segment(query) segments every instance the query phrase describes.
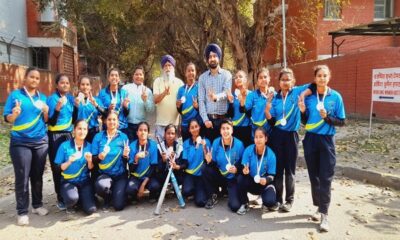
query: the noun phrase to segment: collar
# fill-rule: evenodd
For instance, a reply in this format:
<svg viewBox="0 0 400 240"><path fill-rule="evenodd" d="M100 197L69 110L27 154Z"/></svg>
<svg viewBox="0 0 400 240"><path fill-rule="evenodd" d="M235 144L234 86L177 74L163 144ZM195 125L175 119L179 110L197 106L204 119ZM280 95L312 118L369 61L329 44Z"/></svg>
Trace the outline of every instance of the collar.
<svg viewBox="0 0 400 240"><path fill-rule="evenodd" d="M222 73L222 69L219 65L217 69L218 74L221 74ZM209 69L208 71L208 75L211 75L211 70Z"/></svg>

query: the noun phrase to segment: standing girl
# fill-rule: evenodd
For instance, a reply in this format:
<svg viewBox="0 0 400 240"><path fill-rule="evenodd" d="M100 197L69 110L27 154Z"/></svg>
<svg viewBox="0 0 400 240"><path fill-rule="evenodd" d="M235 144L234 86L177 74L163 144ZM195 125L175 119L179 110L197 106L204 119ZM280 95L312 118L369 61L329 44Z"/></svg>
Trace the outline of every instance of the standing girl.
<svg viewBox="0 0 400 240"><path fill-rule="evenodd" d="M75 106L77 109L77 119L84 119L88 124L88 133L86 139L90 144L94 137L99 131L99 126L98 117L106 113L104 109L97 103L99 102L92 94L92 90L91 81L89 77L85 76L80 79L78 83L79 87L79 91L80 91L78 95L75 99Z"/></svg>
<svg viewBox="0 0 400 240"><path fill-rule="evenodd" d="M15 179L15 191L17 215L17 225L29 225L28 211L29 205L29 181L31 182L32 204L32 212L41 215L46 215L49 211L43 207L42 196L43 174L48 147L48 141L46 125L45 123L48 119L48 107L46 104L46 96L38 91L40 80L40 74L38 70L34 68L28 68L25 73L25 77L22 88L15 90L9 95L5 104L3 115L6 121L12 124L10 144L10 154L14 169Z"/></svg>
<svg viewBox="0 0 400 240"><path fill-rule="evenodd" d="M84 212L89 215L95 212L96 210L92 185L90 181L89 170L93 168L91 149L91 144L85 141L88 131L88 125L86 120L78 120L74 126L74 138L66 141L62 143L57 152L55 163L61 170L61 186L60 191L67 209L67 213L73 212L73 207L79 202Z"/></svg>
<svg viewBox="0 0 400 240"><path fill-rule="evenodd" d="M240 70L235 74L234 85L235 89L233 95L228 93L229 106L228 111L228 116L231 117L233 125L233 135L238 138L240 138L246 148L248 146L252 143L252 131L250 118L251 114L250 110L243 113L240 110L240 106L244 106L246 98L251 92L247 88L247 75L244 71Z"/></svg>
<svg viewBox="0 0 400 240"><path fill-rule="evenodd" d="M127 91L119 86L120 80L119 70L116 68L111 68L108 73L107 77L108 77L109 86L102 88L98 96L101 103L101 107L107 109L106 114L112 111L116 112L118 116L119 126L119 130L128 136L128 122L127 117L129 114L129 109L130 111L129 105L130 101L128 97Z"/></svg>
<svg viewBox="0 0 400 240"><path fill-rule="evenodd" d="M248 94L244 91L242 93L242 97L246 98L245 102L241 101L240 112L245 114L247 111L251 111L252 131L253 135L256 128L261 127L265 128L269 135L271 127L268 125L264 110L268 102L271 102L273 97L275 94L273 87L268 87L270 82L270 77L268 68L262 68L257 75L257 81L258 89Z"/></svg>
<svg viewBox="0 0 400 240"><path fill-rule="evenodd" d="M279 83L280 89L274 98L271 104L267 104L265 113L272 130L270 138L270 146L276 155L277 159L277 169L274 183L277 194L277 201L280 205L280 209L285 212L290 212L294 200L295 184L295 176L296 162L298 155L298 145L299 139L297 131L299 130L301 117L297 102L300 95L304 92L305 96L312 93L308 88L313 88L315 93L315 85L307 84L299 87L295 86L295 81L293 71L290 69L282 69L279 75ZM285 186L286 192L285 199L285 203L283 203L283 179L285 176Z"/></svg>
<svg viewBox="0 0 400 240"><path fill-rule="evenodd" d="M331 185L333 178L336 159L334 136L336 132L335 126L343 126L345 122L345 113L343 101L341 95L336 91L328 87L331 76L329 68L325 65L318 65L314 71L315 81L317 88L316 94L311 95L305 99L299 98L299 107L302 114L302 120L305 124L306 134L303 141L304 154L311 184L312 197L314 206L318 207L317 211L312 217L313 220L319 220L319 213L321 217L320 228L321 231L329 231L329 225L327 217L331 196Z"/></svg>
<svg viewBox="0 0 400 240"><path fill-rule="evenodd" d="M63 142L72 138L73 123L75 120L77 111L74 111L74 97L69 93L70 89L70 82L68 76L64 74L58 74L55 80L56 84L56 90L47 100L47 104L49 108L48 134L49 138L49 156L53 177L55 191L57 195L57 206L60 210L64 210L65 206L60 191L61 172L59 167L54 162L58 148Z"/></svg>
<svg viewBox="0 0 400 240"><path fill-rule="evenodd" d="M193 63L189 63L186 67L185 74L186 80L186 84L179 88L177 95L177 100L176 104L178 112L181 114L182 121L181 126L181 132L182 140L184 141L190 137L189 130L189 123L191 119L196 119L200 121L200 116L198 110L198 104L197 100L198 96L198 84L196 80L197 73L196 71L196 67Z"/></svg>

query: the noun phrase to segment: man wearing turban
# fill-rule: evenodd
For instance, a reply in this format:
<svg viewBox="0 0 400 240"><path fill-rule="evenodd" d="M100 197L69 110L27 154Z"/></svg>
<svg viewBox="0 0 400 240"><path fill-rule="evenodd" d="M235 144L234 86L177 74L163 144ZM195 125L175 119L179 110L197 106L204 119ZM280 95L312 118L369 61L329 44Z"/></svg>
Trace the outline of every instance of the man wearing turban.
<svg viewBox="0 0 400 240"><path fill-rule="evenodd" d="M176 108L176 97L178 90L183 84L182 80L175 77L175 66L176 62L174 58L170 55L164 55L161 59L162 75L154 80L153 84L154 102L156 105L156 124L155 133L157 137L163 138L164 134L164 130L167 125L170 124L178 125L178 112Z"/></svg>
<svg viewBox="0 0 400 240"><path fill-rule="evenodd" d="M222 56L222 52L220 48L217 44L212 43L207 46L205 50L205 56L209 69L199 77L199 111L205 125L205 134L208 139L212 141L219 136L219 130L222 120L228 116L226 116L228 108L227 91L231 91L232 81L232 76L230 72L220 67L219 64Z"/></svg>

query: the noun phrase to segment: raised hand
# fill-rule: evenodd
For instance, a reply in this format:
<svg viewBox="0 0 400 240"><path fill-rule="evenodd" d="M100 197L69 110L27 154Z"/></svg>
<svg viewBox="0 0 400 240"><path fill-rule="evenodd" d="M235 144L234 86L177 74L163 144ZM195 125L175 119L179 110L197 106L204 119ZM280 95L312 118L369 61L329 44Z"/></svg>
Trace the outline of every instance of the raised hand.
<svg viewBox="0 0 400 240"><path fill-rule="evenodd" d="M231 92L231 91L227 89L226 92L227 98L230 103L233 103L234 99L234 97Z"/></svg>
<svg viewBox="0 0 400 240"><path fill-rule="evenodd" d="M210 149L209 148L205 148L205 159L207 163L207 164L211 163L212 159L212 154Z"/></svg>
<svg viewBox="0 0 400 240"><path fill-rule="evenodd" d="M86 152L84 155L85 159L86 159L87 163L91 163L92 161L92 154L90 152Z"/></svg>
<svg viewBox="0 0 400 240"><path fill-rule="evenodd" d="M145 101L146 103L148 96L146 90L146 86L145 88L142 84L142 92L141 97L144 103Z"/></svg>
<svg viewBox="0 0 400 240"><path fill-rule="evenodd" d="M197 109L199 108L197 97L193 96L192 95L193 107Z"/></svg>
<svg viewBox="0 0 400 240"><path fill-rule="evenodd" d="M55 108L57 111L60 111L61 108L64 104L64 97L60 97Z"/></svg>
<svg viewBox="0 0 400 240"><path fill-rule="evenodd" d="M306 108L304 101L304 95L303 97L302 95L298 97L298 104L299 110L303 113L305 112Z"/></svg>
<svg viewBox="0 0 400 240"><path fill-rule="evenodd" d="M210 88L209 90L208 88L208 97L209 97L211 101L216 101L217 99L217 97L214 90Z"/></svg>
<svg viewBox="0 0 400 240"><path fill-rule="evenodd" d="M324 108L319 111L319 112L322 119L326 118L327 116L327 112L325 108Z"/></svg>
<svg viewBox="0 0 400 240"><path fill-rule="evenodd" d="M208 128L213 128L213 125L211 121L207 120L208 121L204 121L206 122L204 123L207 129Z"/></svg>
<svg viewBox="0 0 400 240"><path fill-rule="evenodd" d="M130 157L129 156L130 151L129 142L127 139L126 143L124 140L124 145L123 156L126 158Z"/></svg>
<svg viewBox="0 0 400 240"><path fill-rule="evenodd" d="M123 107L125 108L128 108L129 106L130 100L128 96L128 94L124 99L122 105L123 103Z"/></svg>
<svg viewBox="0 0 400 240"><path fill-rule="evenodd" d="M15 105L13 109L12 108L12 113L15 117L15 118L19 116L22 110L21 109L21 104L22 104L20 100L15 100Z"/></svg>
<svg viewBox="0 0 400 240"><path fill-rule="evenodd" d="M236 174L237 172L237 167L236 169L235 165L232 165L228 171L229 173Z"/></svg>
<svg viewBox="0 0 400 240"><path fill-rule="evenodd" d="M246 164L243 169L243 173L244 175L248 175L250 172L249 168L249 164Z"/></svg>

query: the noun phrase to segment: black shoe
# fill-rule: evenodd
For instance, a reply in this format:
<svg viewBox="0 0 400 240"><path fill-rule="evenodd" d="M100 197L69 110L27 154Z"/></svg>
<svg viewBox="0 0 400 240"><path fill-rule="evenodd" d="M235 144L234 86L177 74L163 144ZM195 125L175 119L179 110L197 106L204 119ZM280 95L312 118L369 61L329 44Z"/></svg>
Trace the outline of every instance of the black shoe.
<svg viewBox="0 0 400 240"><path fill-rule="evenodd" d="M217 194L212 194L211 198L208 199L206 204L205 207L206 209L210 209L214 208L214 206L218 203L218 199Z"/></svg>
<svg viewBox="0 0 400 240"><path fill-rule="evenodd" d="M278 201L276 204L270 207L268 207L268 210L271 211L277 211L279 209L280 205L280 204Z"/></svg>

